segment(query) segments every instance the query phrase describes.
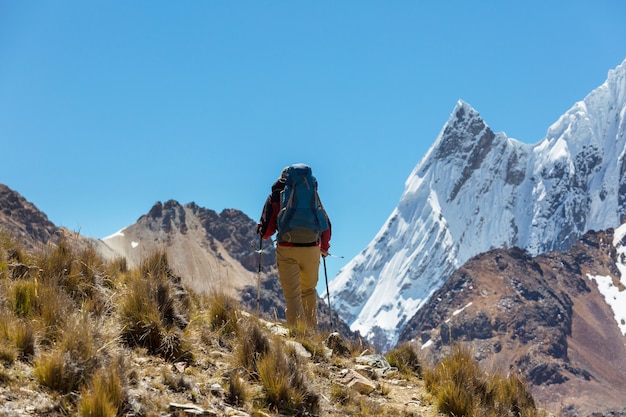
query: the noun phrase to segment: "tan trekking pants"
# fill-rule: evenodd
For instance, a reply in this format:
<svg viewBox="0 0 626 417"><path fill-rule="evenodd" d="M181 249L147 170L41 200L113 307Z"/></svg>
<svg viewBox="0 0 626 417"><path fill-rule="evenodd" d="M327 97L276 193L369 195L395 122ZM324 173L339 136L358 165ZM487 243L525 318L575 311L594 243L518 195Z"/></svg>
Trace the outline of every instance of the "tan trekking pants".
<svg viewBox="0 0 626 417"><path fill-rule="evenodd" d="M294 327L301 321L310 329L317 330L317 298L316 287L318 280L320 257L320 250L319 246L301 247L277 246L276 255L279 277L286 303L286 316L288 325Z"/></svg>

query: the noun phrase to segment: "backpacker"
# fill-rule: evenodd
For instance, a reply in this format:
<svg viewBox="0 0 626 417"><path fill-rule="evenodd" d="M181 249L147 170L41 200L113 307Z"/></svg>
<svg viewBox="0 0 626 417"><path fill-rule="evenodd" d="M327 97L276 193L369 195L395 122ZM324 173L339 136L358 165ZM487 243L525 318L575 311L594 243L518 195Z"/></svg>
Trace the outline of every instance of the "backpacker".
<svg viewBox="0 0 626 417"><path fill-rule="evenodd" d="M278 240L298 244L315 243L319 238L321 232L329 228L328 220L317 192L317 182L310 167L304 164L295 164L286 168L283 174L285 178L285 185L280 198L280 210L277 217L278 235Z"/></svg>

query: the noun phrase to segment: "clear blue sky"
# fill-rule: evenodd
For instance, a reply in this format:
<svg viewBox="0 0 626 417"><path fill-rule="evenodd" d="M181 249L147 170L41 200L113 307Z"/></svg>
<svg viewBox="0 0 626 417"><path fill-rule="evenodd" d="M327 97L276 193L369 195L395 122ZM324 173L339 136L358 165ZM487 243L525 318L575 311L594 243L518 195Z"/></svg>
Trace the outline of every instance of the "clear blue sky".
<svg viewBox="0 0 626 417"><path fill-rule="evenodd" d="M310 163L320 184L320 193L335 228L331 251L346 259L328 259L329 278L369 243L398 202L409 174L435 140L459 98L473 106L493 129L527 143L537 143L559 116L605 80L608 72L626 58L626 4L623 0L573 1L325 1L0 1L0 182L17 191L47 214L51 222L99 239L135 222L158 201L175 200L212 209L238 208L256 220L270 187L285 165L296 162Z"/></svg>

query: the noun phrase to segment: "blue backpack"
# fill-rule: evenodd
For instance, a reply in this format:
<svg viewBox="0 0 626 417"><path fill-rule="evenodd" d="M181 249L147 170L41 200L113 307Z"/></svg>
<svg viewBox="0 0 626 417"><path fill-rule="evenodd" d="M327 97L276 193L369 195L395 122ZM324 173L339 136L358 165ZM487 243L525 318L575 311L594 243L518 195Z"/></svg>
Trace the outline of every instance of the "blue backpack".
<svg viewBox="0 0 626 417"><path fill-rule="evenodd" d="M298 244L307 244L317 242L322 232L329 228L329 222L318 195L317 190L317 182L310 167L304 164L295 164L286 168L283 174L285 178L285 185L280 198L280 210L277 217L278 235L278 240Z"/></svg>

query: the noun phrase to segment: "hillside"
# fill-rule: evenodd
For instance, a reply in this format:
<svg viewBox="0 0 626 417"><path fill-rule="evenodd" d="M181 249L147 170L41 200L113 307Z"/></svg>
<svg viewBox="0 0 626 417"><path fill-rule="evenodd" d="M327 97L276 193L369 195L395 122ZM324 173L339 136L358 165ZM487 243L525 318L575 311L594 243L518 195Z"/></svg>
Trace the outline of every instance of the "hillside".
<svg viewBox="0 0 626 417"><path fill-rule="evenodd" d="M101 240L91 240L98 253L108 259L124 257L131 267L138 267L147 254L162 250L168 255L171 267L181 278L185 286L198 293L207 294L221 292L235 299L248 309L256 311L258 305L259 313L266 318L285 319L285 304L277 274L274 244L270 241L264 241L261 255L256 250L260 244L256 229L256 222L237 209L226 209L219 213L199 206L193 202L183 205L173 199L164 203L158 202L133 224ZM327 305L318 297L319 322L321 327L331 329L331 324ZM351 338L359 338L335 313L333 317L334 328Z"/></svg>
<svg viewBox="0 0 626 417"><path fill-rule="evenodd" d="M111 251L109 257L124 256L132 267L137 267L145 256L159 249L164 249L172 260L172 267L184 280L185 285L200 293L222 291L229 296L237 298L239 293L247 286L256 286L258 269L258 256L251 247L255 240L255 223L242 212L235 210L225 210L219 214L214 211L202 208L193 203L182 205L175 201L171 200L164 203L158 202L135 223L101 240ZM270 247L265 250L263 261L264 267L263 279L275 272L273 256L274 248ZM107 251L103 249L102 254L107 256Z"/></svg>
<svg viewBox="0 0 626 417"><path fill-rule="evenodd" d="M14 191L4 184L0 184L0 225L2 229L8 232L24 246L30 248L38 247L59 238L58 229L53 223L49 221L48 217L35 206L19 194Z"/></svg>
<svg viewBox="0 0 626 417"><path fill-rule="evenodd" d="M176 201L157 202L134 223L103 239L94 239L55 226L44 213L18 193L7 186L0 184L0 231L8 232L27 248L42 248L58 242L63 235L76 248L91 248L109 262L123 257L130 268L138 268L145 257L161 250L169 257L171 268L181 279L184 286L200 294L219 292L232 297L245 308L259 312L263 318L285 319L285 306L275 264L275 250L272 242L264 241L261 257L255 250L259 245L255 222L239 210L227 209L219 213L192 203L182 205ZM319 327L329 330L333 328L354 341L359 338L333 311L332 327L328 308L323 299L318 297ZM262 268L259 273L259 260Z"/></svg>
<svg viewBox="0 0 626 417"><path fill-rule="evenodd" d="M407 325L400 337L401 341L413 341L430 360L438 360L449 351L451 340L470 343L474 351L474 357L486 368L521 372L529 382L535 398L553 412L562 415L626 415L626 401L623 394L626 386L626 338L624 334L625 317L622 310L626 295L624 286L619 279L623 267L625 225L617 231L588 232L566 252L551 252L534 257L519 248L493 250L474 257L457 270L440 289L433 294L432 299Z"/></svg>
<svg viewBox="0 0 626 417"><path fill-rule="evenodd" d="M239 307L236 301L222 294L202 295L185 288L180 277L174 274L164 253L155 253L146 257L137 268L129 268L125 259L105 261L90 246L75 250L66 238L42 252L27 251L5 232L0 241L0 412L2 416L67 416L155 416L159 415L254 416L294 415L311 416L416 416L459 415L459 411L500 415L504 410L522 412L530 417L542 415L520 379L484 375L469 356L459 350L447 366L431 368L421 363L416 352L407 347L393 351L386 357L345 342L340 336L326 333L306 334L297 329L286 329L279 324L259 319ZM459 382L441 371L451 368L470 376L481 398L492 398L489 402L458 398L452 404L447 387L456 387Z"/></svg>

